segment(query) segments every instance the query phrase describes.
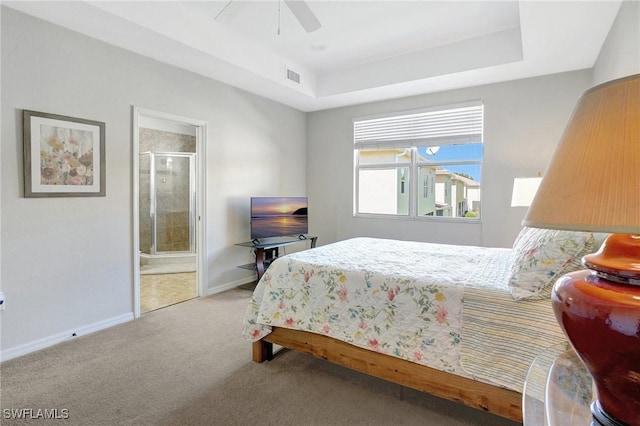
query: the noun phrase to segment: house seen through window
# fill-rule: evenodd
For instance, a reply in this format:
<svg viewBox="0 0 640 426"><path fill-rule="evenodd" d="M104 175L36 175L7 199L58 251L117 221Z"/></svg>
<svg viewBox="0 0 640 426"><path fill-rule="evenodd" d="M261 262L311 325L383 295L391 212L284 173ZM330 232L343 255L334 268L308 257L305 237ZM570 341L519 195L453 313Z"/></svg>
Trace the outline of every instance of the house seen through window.
<svg viewBox="0 0 640 426"><path fill-rule="evenodd" d="M354 192L354 213L359 216L376 215L390 215L409 218L428 217L450 217L471 220L481 218L481 171L483 156L483 105L477 102L460 106L404 113L390 116L367 118L354 120L355 183Z"/></svg>

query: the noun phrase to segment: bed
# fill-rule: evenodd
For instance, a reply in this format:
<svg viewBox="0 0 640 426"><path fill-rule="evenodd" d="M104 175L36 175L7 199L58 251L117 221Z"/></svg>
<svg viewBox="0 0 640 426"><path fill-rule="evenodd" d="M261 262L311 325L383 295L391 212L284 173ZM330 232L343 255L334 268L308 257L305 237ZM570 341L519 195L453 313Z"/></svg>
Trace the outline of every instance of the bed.
<svg viewBox="0 0 640 426"><path fill-rule="evenodd" d="M548 299L551 285L557 275L579 268L582 255L594 251L594 234L524 228L511 249L448 245L369 238L355 238L288 255L274 261L256 287L244 317L243 336L253 342L253 361L260 362L272 359L274 344L313 355L352 369L518 421L522 421L522 391L527 369L537 354L545 348L567 342L556 322Z"/></svg>

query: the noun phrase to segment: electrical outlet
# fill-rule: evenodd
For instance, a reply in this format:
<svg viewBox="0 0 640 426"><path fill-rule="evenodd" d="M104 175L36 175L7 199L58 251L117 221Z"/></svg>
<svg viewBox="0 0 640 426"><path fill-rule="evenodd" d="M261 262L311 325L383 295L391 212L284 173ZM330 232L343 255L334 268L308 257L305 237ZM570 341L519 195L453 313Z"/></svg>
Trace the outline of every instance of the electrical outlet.
<svg viewBox="0 0 640 426"><path fill-rule="evenodd" d="M5 307L6 305L4 293L0 291L0 311L6 310L5 309Z"/></svg>

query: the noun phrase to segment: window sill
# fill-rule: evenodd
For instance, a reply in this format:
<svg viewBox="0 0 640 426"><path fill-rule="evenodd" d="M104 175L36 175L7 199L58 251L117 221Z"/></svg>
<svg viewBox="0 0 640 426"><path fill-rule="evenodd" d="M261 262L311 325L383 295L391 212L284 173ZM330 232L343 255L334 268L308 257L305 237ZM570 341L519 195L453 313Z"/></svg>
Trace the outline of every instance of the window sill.
<svg viewBox="0 0 640 426"><path fill-rule="evenodd" d="M449 217L429 216L413 217L396 215L374 214L361 214L363 213L353 215L354 218L359 219L395 220L406 221L410 221L438 223L454 223L462 225L482 225L482 218L474 219L469 218Z"/></svg>

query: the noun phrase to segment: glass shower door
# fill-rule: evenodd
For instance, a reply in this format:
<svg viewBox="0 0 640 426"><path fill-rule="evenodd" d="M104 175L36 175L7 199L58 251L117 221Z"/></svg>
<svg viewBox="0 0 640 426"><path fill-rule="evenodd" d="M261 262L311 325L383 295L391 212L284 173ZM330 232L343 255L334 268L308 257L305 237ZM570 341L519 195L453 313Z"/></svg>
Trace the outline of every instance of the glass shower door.
<svg viewBox="0 0 640 426"><path fill-rule="evenodd" d="M151 162L152 154L147 152L140 154L139 163L139 206L138 210L139 216L139 225L140 229L139 236L139 252L147 255L153 254L152 249L152 235L154 227L151 212L152 197L151 194Z"/></svg>
<svg viewBox="0 0 640 426"><path fill-rule="evenodd" d="M194 226L195 222L195 194L194 190L195 172L195 154L189 153L154 153L152 156L151 187L155 189L155 201L153 208L152 216L155 220L155 229L152 247L156 254L163 254L195 252Z"/></svg>

